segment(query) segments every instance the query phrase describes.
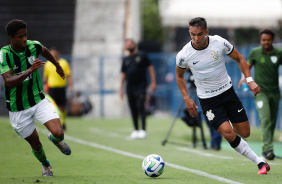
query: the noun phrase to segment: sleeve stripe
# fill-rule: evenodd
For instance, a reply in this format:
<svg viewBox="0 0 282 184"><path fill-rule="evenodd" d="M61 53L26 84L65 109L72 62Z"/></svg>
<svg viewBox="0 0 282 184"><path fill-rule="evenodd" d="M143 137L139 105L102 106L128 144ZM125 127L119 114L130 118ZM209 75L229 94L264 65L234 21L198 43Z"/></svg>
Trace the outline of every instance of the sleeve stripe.
<svg viewBox="0 0 282 184"><path fill-rule="evenodd" d="M234 48L234 45L232 49L227 55L229 55L233 52Z"/></svg>
<svg viewBox="0 0 282 184"><path fill-rule="evenodd" d="M181 67L178 65L177 66L182 69L186 69L186 66L185 68Z"/></svg>

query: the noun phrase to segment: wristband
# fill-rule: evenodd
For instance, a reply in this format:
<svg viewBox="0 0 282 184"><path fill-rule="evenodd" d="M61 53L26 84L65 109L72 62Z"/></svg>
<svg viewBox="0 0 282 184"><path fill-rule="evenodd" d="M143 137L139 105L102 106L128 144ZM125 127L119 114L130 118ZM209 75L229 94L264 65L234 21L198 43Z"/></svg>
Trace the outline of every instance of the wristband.
<svg viewBox="0 0 282 184"><path fill-rule="evenodd" d="M247 77L246 80L247 83L254 81L252 77Z"/></svg>

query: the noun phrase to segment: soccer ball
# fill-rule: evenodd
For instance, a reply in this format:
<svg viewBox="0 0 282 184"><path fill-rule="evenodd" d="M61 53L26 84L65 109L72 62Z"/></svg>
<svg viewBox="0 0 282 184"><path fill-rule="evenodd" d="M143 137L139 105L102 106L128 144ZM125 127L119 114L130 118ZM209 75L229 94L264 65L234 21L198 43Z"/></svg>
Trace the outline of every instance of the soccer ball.
<svg viewBox="0 0 282 184"><path fill-rule="evenodd" d="M152 155L148 155L143 161L142 164L142 168L146 175L150 177L156 177L160 176L163 172L165 167L165 163L161 156L160 156L156 154L150 154Z"/></svg>

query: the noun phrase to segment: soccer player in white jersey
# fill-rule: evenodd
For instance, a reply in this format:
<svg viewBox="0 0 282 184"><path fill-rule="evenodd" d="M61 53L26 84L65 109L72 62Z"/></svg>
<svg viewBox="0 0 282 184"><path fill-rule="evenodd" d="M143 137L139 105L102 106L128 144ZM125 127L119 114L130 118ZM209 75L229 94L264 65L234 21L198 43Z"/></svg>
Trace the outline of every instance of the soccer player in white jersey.
<svg viewBox="0 0 282 184"><path fill-rule="evenodd" d="M197 89L197 93L204 113L212 126L226 139L235 150L257 164L259 170L258 174L267 174L270 168L269 164L256 155L249 146L247 142L240 137L247 138L250 134L250 127L247 115L241 102L233 89L232 82L226 70L225 63L224 54L226 54L238 63L240 69L246 78L249 87L255 96L260 92L260 87L253 81L246 61L242 55L225 39L219 36L212 36L208 35L207 23L205 19L201 17L193 18L189 23L189 32L192 40L184 46L182 50L176 55L176 81L185 101L187 109L191 116L197 116L196 108L198 108L187 92L186 82L184 76L185 70L188 66L193 73L195 80L195 84Z"/></svg>

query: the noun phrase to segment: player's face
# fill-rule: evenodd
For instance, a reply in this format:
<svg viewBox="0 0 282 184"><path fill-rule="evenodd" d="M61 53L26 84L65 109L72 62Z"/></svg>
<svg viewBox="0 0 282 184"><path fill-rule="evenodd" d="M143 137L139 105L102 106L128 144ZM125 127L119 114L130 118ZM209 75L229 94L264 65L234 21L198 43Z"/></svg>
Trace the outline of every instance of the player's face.
<svg viewBox="0 0 282 184"><path fill-rule="evenodd" d="M262 34L260 38L260 42L264 51L268 51L272 50L273 46L272 47L273 41L273 39L271 35L269 34Z"/></svg>
<svg viewBox="0 0 282 184"><path fill-rule="evenodd" d="M134 51L136 47L135 43L131 40L127 40L125 44L125 45L126 50L130 50L128 51L133 52Z"/></svg>
<svg viewBox="0 0 282 184"><path fill-rule="evenodd" d="M13 36L9 36L11 43L13 49L18 52L23 51L24 51L26 46L27 40L27 29L21 29Z"/></svg>
<svg viewBox="0 0 282 184"><path fill-rule="evenodd" d="M192 41L193 46L200 49L203 48L205 48L207 45L208 44L207 41L208 30L205 29L201 27L197 27L191 26L189 28L190 30L189 31Z"/></svg>

